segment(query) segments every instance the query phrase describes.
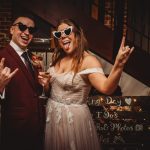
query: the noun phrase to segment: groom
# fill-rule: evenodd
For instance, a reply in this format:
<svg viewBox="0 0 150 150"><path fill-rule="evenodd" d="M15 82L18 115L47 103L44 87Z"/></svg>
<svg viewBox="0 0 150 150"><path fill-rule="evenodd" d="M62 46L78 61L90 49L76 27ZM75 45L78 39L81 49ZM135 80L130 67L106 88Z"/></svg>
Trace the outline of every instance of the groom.
<svg viewBox="0 0 150 150"><path fill-rule="evenodd" d="M36 69L30 62L31 59L27 52L29 52L27 48L33 37L33 35L36 30L35 23L33 19L29 17L25 16L20 16L15 20L10 28L10 33L12 37L10 43L4 48L0 52L0 59L5 58L5 65L9 67L12 71L13 70L18 67L18 71L15 75L11 80L5 89L5 98L2 107L2 150L8 150L12 149L17 150L42 150L43 148L42 146L44 131L45 113L43 103L38 97L41 92L41 86L38 82L38 73ZM28 63L26 59L26 58L28 58ZM30 70L28 67L30 64Z"/></svg>

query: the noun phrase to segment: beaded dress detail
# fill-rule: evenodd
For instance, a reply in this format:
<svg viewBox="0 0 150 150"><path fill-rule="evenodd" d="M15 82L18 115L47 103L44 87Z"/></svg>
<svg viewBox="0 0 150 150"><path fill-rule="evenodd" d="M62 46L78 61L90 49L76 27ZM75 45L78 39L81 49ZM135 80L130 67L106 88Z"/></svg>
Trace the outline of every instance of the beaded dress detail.
<svg viewBox="0 0 150 150"><path fill-rule="evenodd" d="M87 98L90 92L91 86L82 76L92 73L99 73L104 74L102 68L92 68L84 70L76 74L74 78L74 72L70 72L58 74L55 71L54 67L50 67L48 70L52 76L51 81L52 88L51 89L50 97L48 100L46 111L46 118L45 141L45 150L100 150L100 142L98 138L93 120L89 109L87 105Z"/></svg>

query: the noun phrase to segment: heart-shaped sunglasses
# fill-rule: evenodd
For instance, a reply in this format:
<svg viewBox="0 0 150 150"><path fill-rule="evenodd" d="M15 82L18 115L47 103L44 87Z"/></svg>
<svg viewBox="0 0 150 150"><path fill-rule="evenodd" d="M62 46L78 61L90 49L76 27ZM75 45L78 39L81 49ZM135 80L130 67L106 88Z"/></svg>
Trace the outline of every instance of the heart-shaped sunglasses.
<svg viewBox="0 0 150 150"><path fill-rule="evenodd" d="M67 27L66 29L59 31L53 31L52 34L53 34L55 38L60 39L63 33L64 34L66 35L64 36L69 36L72 32L73 27L71 26Z"/></svg>

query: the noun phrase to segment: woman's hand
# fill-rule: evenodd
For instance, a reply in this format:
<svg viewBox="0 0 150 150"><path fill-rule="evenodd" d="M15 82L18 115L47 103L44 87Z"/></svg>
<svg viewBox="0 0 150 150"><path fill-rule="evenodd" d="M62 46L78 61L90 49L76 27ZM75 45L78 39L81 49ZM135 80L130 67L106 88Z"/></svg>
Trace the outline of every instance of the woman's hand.
<svg viewBox="0 0 150 150"><path fill-rule="evenodd" d="M49 86L50 81L51 77L49 73L50 72L39 72L38 79L39 79L39 83L45 87L46 88L50 87Z"/></svg>
<svg viewBox="0 0 150 150"><path fill-rule="evenodd" d="M125 64L130 56L134 49L134 47L130 48L127 44L127 46L125 46L125 37L123 37L122 40L121 45L119 49L118 53L116 57L115 64L119 67L124 67Z"/></svg>

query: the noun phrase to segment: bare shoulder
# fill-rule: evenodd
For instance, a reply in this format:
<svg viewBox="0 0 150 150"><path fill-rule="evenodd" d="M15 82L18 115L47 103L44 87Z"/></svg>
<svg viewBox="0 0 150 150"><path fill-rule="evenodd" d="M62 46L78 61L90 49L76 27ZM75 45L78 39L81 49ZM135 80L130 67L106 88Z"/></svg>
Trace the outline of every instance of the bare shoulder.
<svg viewBox="0 0 150 150"><path fill-rule="evenodd" d="M85 53L83 61L83 67L84 69L98 67L102 67L100 60L97 59L99 58L95 58L97 57L89 53Z"/></svg>

